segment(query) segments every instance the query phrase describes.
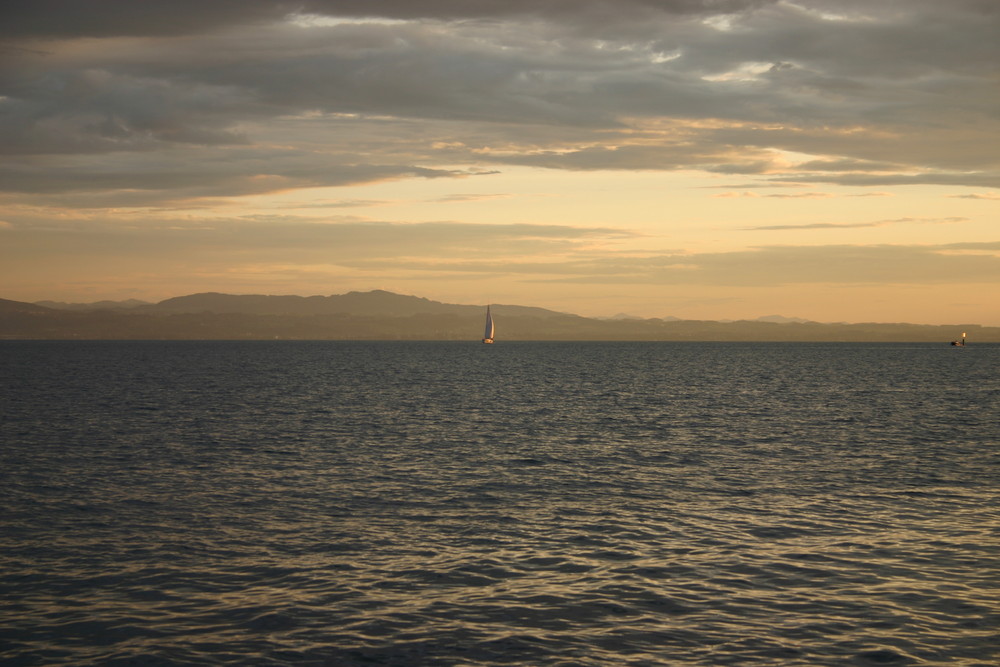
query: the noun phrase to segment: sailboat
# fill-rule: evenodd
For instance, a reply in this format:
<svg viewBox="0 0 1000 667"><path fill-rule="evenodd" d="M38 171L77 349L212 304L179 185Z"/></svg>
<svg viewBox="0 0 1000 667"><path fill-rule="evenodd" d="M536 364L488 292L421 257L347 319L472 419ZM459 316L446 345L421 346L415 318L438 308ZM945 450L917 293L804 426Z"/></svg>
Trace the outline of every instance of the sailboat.
<svg viewBox="0 0 1000 667"><path fill-rule="evenodd" d="M964 332L963 331L961 341L952 341L951 344L953 346L964 347L966 343L966 333Z"/></svg>
<svg viewBox="0 0 1000 667"><path fill-rule="evenodd" d="M488 344L494 344L494 325L489 304L487 308L484 336L481 343Z"/></svg>

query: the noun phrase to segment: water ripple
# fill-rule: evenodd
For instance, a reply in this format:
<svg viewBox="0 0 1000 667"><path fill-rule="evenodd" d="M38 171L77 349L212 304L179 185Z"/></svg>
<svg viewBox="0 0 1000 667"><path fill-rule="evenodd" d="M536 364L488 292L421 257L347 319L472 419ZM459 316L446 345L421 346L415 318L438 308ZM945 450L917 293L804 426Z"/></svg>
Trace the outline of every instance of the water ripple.
<svg viewBox="0 0 1000 667"><path fill-rule="evenodd" d="M524 344L482 348L457 344L4 343L0 364L0 508L0 662L13 665L609 665L992 665L1000 661L1000 453L995 449L999 347L976 347L977 357L931 346Z"/></svg>

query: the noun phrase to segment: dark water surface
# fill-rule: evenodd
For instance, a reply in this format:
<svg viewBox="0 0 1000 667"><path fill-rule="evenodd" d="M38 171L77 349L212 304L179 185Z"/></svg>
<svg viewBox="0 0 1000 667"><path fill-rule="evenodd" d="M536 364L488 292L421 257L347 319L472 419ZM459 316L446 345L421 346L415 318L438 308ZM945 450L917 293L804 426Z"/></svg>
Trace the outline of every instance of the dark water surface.
<svg viewBox="0 0 1000 667"><path fill-rule="evenodd" d="M1000 345L980 345L616 343L70 342L0 342L0 661L5 665L283 665L998 665L1000 657Z"/></svg>

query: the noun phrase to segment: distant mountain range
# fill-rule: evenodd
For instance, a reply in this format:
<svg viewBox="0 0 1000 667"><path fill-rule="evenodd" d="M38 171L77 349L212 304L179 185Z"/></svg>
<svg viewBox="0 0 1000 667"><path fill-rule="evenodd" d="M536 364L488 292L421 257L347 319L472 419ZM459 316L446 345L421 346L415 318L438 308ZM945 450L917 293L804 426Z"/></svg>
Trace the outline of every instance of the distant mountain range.
<svg viewBox="0 0 1000 667"><path fill-rule="evenodd" d="M139 313L154 314L209 313L221 314L276 315L298 316L341 315L406 317L417 315L465 315L481 313L486 306L455 305L434 301L421 297L402 295L382 290L367 292L351 292L341 295L303 297L292 295L233 295L210 292L171 298L155 304L134 300L117 302L105 301L83 304L44 301L34 304L55 309L80 311L87 310L129 310ZM518 306L493 306L502 308L509 314L517 316L550 317L564 314L541 308Z"/></svg>
<svg viewBox="0 0 1000 667"><path fill-rule="evenodd" d="M123 301L112 301L108 300L86 303L71 303L51 301L39 301L34 304L48 308L62 310L74 310L78 311L89 310L122 309L133 308L138 306L151 305L149 302L132 299Z"/></svg>
<svg viewBox="0 0 1000 667"><path fill-rule="evenodd" d="M755 321L779 323L806 323L811 321L803 318L787 317L780 315L769 315L756 318Z"/></svg>
<svg viewBox="0 0 1000 667"><path fill-rule="evenodd" d="M0 299L0 339L204 339L247 340L284 339L319 340L478 340L486 306L448 304L418 297L377 290L326 296L231 295L216 293L200 293L168 299L154 304L132 300L121 302L103 301L87 304L52 302L28 303ZM774 315L751 320L727 322L633 317L622 314L609 319L587 318L535 307L492 304L498 342L522 340L776 341L816 341L949 342L967 331L971 345L977 342L1000 342L1000 328L966 324L939 326L896 323L826 324Z"/></svg>

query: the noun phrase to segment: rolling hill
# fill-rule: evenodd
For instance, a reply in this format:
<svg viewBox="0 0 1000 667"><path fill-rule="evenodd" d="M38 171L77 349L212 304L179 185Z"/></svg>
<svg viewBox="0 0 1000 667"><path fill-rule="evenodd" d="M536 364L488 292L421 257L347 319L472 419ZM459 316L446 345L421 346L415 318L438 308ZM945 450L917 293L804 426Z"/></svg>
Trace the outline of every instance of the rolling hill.
<svg viewBox="0 0 1000 667"><path fill-rule="evenodd" d="M327 296L234 295L205 293L176 297L153 304L118 307L93 304L93 308L79 308L77 304L64 304L58 309L35 304L0 299L0 339L81 339L266 340L479 340L486 306L449 304L380 290ZM929 325L894 323L828 324L772 317L749 321L724 322L668 319L607 319L587 318L534 307L493 304L498 341L537 340L730 341L948 342L968 331L970 343L1000 342L1000 327L983 327L975 324Z"/></svg>

